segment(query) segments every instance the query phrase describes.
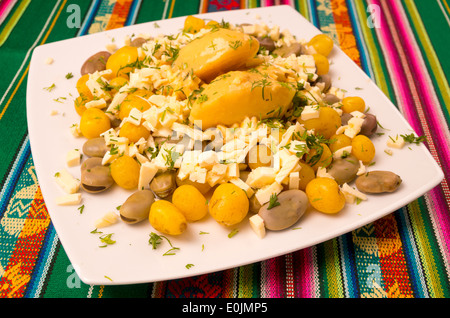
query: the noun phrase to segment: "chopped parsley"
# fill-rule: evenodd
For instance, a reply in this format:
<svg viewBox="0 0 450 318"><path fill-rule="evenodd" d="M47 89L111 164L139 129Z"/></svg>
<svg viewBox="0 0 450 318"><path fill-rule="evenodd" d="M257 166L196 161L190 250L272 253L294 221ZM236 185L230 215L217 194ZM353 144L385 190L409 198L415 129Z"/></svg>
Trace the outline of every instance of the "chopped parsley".
<svg viewBox="0 0 450 318"><path fill-rule="evenodd" d="M277 193L276 195L275 193L270 196L269 204L267 208L269 210L275 207L280 205L279 201L278 200Z"/></svg>
<svg viewBox="0 0 450 318"><path fill-rule="evenodd" d="M106 234L99 237L100 241L105 244L103 245L99 246L102 248L103 248L116 243L116 241L111 239L113 233L109 233L111 234Z"/></svg>
<svg viewBox="0 0 450 318"><path fill-rule="evenodd" d="M174 251L179 249L178 247L174 247L169 239L165 236L156 234L157 233L152 232L150 233L149 244L151 244L153 249L155 249L157 248L159 244L161 244L162 239L164 239L168 242L171 247L171 249L170 249L163 254L163 256L171 255L175 255Z"/></svg>
<svg viewBox="0 0 450 318"><path fill-rule="evenodd" d="M415 136L412 132L411 134L405 135L400 135L405 141L406 142L415 144L419 144L425 141L425 136Z"/></svg>
<svg viewBox="0 0 450 318"><path fill-rule="evenodd" d="M228 238L231 238L236 235L239 231L238 229L234 229L228 234Z"/></svg>
<svg viewBox="0 0 450 318"><path fill-rule="evenodd" d="M57 87L56 86L53 82L53 84L47 87L45 87L42 89L49 91L50 92Z"/></svg>
<svg viewBox="0 0 450 318"><path fill-rule="evenodd" d="M237 40L232 42L228 45L234 50L235 50L239 47L242 46L242 42L239 40Z"/></svg>

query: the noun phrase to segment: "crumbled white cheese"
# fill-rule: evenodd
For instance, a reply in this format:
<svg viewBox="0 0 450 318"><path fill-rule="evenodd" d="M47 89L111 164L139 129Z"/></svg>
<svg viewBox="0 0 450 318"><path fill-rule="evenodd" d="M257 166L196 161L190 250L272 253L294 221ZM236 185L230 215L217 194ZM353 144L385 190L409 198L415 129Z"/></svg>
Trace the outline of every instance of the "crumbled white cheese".
<svg viewBox="0 0 450 318"><path fill-rule="evenodd" d="M141 163L140 170L138 185L138 189L150 189L150 182L151 182L158 171L158 167L153 163L148 161L146 162Z"/></svg>
<svg viewBox="0 0 450 318"><path fill-rule="evenodd" d="M263 167L263 166L252 170L249 175L246 181L247 184L253 188L261 188L270 184L274 182L275 181L276 173L274 169L270 167Z"/></svg>
<svg viewBox="0 0 450 318"><path fill-rule="evenodd" d="M72 167L75 166L80 165L81 159L81 154L79 150L80 149L73 149L69 151L68 151L66 155L66 163L68 167Z"/></svg>
<svg viewBox="0 0 450 318"><path fill-rule="evenodd" d="M70 174L66 169L62 169L61 171L57 172L54 176L56 182L66 193L71 194L77 193L81 185L81 182Z"/></svg>
<svg viewBox="0 0 450 318"><path fill-rule="evenodd" d="M81 203L82 197L81 193L72 193L74 194L69 194L57 197L55 203L58 205L64 206L67 205L76 205Z"/></svg>
<svg viewBox="0 0 450 318"><path fill-rule="evenodd" d="M333 179L335 178L330 174L328 173L326 168L324 167L318 167L316 175L316 177L323 177Z"/></svg>
<svg viewBox="0 0 450 318"><path fill-rule="evenodd" d="M100 218L95 221L94 226L96 228L102 228L113 225L113 224L117 223L118 219L118 215L114 212L108 212Z"/></svg>
<svg viewBox="0 0 450 318"><path fill-rule="evenodd" d="M388 138L386 143L388 147L392 148L401 149L405 146L405 142L404 138L399 138L398 134L395 138L390 136Z"/></svg>
<svg viewBox="0 0 450 318"><path fill-rule="evenodd" d="M294 171L296 172L291 172L289 175L289 189L299 189L299 185L300 179L299 171Z"/></svg>
<svg viewBox="0 0 450 318"><path fill-rule="evenodd" d="M340 187L346 199L346 202L350 203L354 203L356 200L357 199L363 200L367 200L367 196L363 193L356 189L350 186L346 183L345 183Z"/></svg>
<svg viewBox="0 0 450 318"><path fill-rule="evenodd" d="M340 148L333 153L333 159L337 159L344 158L351 154L352 150L352 146L350 145L351 146L347 146Z"/></svg>
<svg viewBox="0 0 450 318"><path fill-rule="evenodd" d="M230 178L230 182L236 185L244 191L248 197L249 199L254 193L254 192L252 188L240 178L234 177L235 178Z"/></svg>
<svg viewBox="0 0 450 318"><path fill-rule="evenodd" d="M320 112L317 106L305 106L301 114L301 119L304 121L316 118L319 118Z"/></svg>
<svg viewBox="0 0 450 318"><path fill-rule="evenodd" d="M264 221L257 213L249 218L250 225L252 229L256 234L259 238L264 238L266 234Z"/></svg>
<svg viewBox="0 0 450 318"><path fill-rule="evenodd" d="M259 203L262 205L270 201L270 198L273 194L278 195L283 189L283 185L280 184L276 182L273 182L273 183L262 188L257 190L255 194L255 196Z"/></svg>

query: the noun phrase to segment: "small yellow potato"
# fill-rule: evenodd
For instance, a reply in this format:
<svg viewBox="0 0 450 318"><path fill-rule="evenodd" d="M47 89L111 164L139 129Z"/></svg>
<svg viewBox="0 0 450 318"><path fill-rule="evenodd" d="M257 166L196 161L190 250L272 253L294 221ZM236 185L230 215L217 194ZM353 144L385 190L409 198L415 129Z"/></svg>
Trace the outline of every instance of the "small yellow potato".
<svg viewBox="0 0 450 318"><path fill-rule="evenodd" d="M93 95L92 93L86 84L86 83L89 79L89 74L85 74L79 78L76 84L76 88L80 96L81 96L86 99L88 101L93 99Z"/></svg>
<svg viewBox="0 0 450 318"><path fill-rule="evenodd" d="M337 111L330 107L325 106L321 106L319 109L319 118L313 118L306 120L301 120L299 117L298 122L304 125L305 129L309 130L314 129L315 135L321 135L328 139L335 134L337 129L341 126L342 123L341 118Z"/></svg>
<svg viewBox="0 0 450 318"><path fill-rule="evenodd" d="M194 34L200 31L201 29L205 27L205 22L203 19L192 16L187 16L189 17L186 17L184 25L183 32L190 33Z"/></svg>
<svg viewBox="0 0 450 318"><path fill-rule="evenodd" d="M235 225L241 222L246 216L249 210L249 200L245 192L240 188L234 184L230 183L222 183L215 189L208 206L210 215L220 224L227 226Z"/></svg>
<svg viewBox="0 0 450 318"><path fill-rule="evenodd" d="M112 78L109 82L109 85L112 86L111 93L113 95L117 93L121 87L127 84L128 82L128 80L124 77L118 76L120 77L116 77Z"/></svg>
<svg viewBox="0 0 450 318"><path fill-rule="evenodd" d="M220 26L219 22L218 22L214 20L210 20L206 25L207 28L218 28Z"/></svg>
<svg viewBox="0 0 450 318"><path fill-rule="evenodd" d="M136 160L131 157L127 155L122 155L113 161L110 166L111 171L111 175L115 182L121 187L129 190L134 189L138 186L140 170L140 164Z"/></svg>
<svg viewBox="0 0 450 318"><path fill-rule="evenodd" d="M135 143L141 139L141 138L148 139L150 135L150 131L141 124L142 125L136 125L130 122L125 122L120 129L119 134L120 137L124 137L128 138L129 142L134 143Z"/></svg>
<svg viewBox="0 0 450 318"><path fill-rule="evenodd" d="M204 89L193 103L191 110L190 117L190 122L200 121L203 129L214 127L218 125L230 126L233 124L241 122L247 117L256 117L262 119L273 117L281 117L289 106L295 93L295 90L260 72L238 71L233 71L221 76L209 84L204 86Z"/></svg>
<svg viewBox="0 0 450 318"><path fill-rule="evenodd" d="M364 135L358 135L353 138L352 143L352 153L357 159L362 161L365 165L371 162L375 156L375 147L371 140L366 136Z"/></svg>
<svg viewBox="0 0 450 318"><path fill-rule="evenodd" d="M172 203L183 213L186 218L187 222L192 222L200 220L204 218L208 213L208 203L205 197L195 186L186 184L179 187L175 190L172 196Z"/></svg>
<svg viewBox="0 0 450 318"><path fill-rule="evenodd" d="M99 137L101 133L102 133L111 128L111 122L108 116L101 110L97 108L90 108L85 110L82 114L80 121L80 129L83 136L89 139Z"/></svg>
<svg viewBox="0 0 450 318"><path fill-rule="evenodd" d="M218 76L232 70L236 70L245 65L247 61L254 58L259 49L259 43L256 38L237 31L227 29L219 28L200 37L192 41L180 49L174 64L182 70L187 69L192 69L195 75L204 81L209 82Z"/></svg>
<svg viewBox="0 0 450 318"><path fill-rule="evenodd" d="M328 73L330 65L329 61L326 56L316 53L317 54L313 54L313 56L315 63L316 69L316 73L319 75L324 75Z"/></svg>
<svg viewBox="0 0 450 318"><path fill-rule="evenodd" d="M132 93L127 96L120 105L119 112L119 118L122 120L128 116L131 110L131 109L135 108L142 112L148 110L151 106L150 102L147 100L152 94L152 92L143 89L139 89Z"/></svg>
<svg viewBox="0 0 450 318"><path fill-rule="evenodd" d="M195 187L204 195L205 195L211 190L211 186L207 183L202 183L197 181L193 181L188 178L181 180L177 175L176 179L176 183L178 187L179 187L183 185L191 185Z"/></svg>
<svg viewBox="0 0 450 318"><path fill-rule="evenodd" d="M186 231L187 225L187 221L185 217L181 211L172 203L166 200L156 200L151 206L149 216L149 222L154 229L162 233L169 235L179 235Z"/></svg>
<svg viewBox="0 0 450 318"><path fill-rule="evenodd" d="M358 111L362 113L365 111L366 105L364 99L358 96L347 96L349 97L344 97L342 101L342 111L346 113L350 113L354 111Z"/></svg>
<svg viewBox="0 0 450 318"><path fill-rule="evenodd" d="M321 54L324 56L328 56L331 52L333 48L334 44L333 40L327 35L325 34L319 34L310 39L310 40L307 45L313 47L316 52L317 53Z"/></svg>
<svg viewBox="0 0 450 318"><path fill-rule="evenodd" d="M330 137L330 142L329 147L330 149L333 153L342 148L349 146L351 146L352 140L350 137L344 134L337 134L339 135L334 135Z"/></svg>
<svg viewBox="0 0 450 318"><path fill-rule="evenodd" d="M298 161L301 168L299 172L299 189L305 191L306 187L307 186L309 182L315 178L315 172L313 168L309 165L302 161Z"/></svg>
<svg viewBox="0 0 450 318"><path fill-rule="evenodd" d="M331 163L333 158L332 157L332 153L330 149L326 144L323 143L319 145L323 146L322 147L322 153L318 159L316 156L318 153L316 149L312 149L305 155L305 159L308 164L310 164L314 171L317 172L317 171L319 167L328 167Z"/></svg>
<svg viewBox="0 0 450 318"><path fill-rule="evenodd" d="M344 208L346 202L344 194L340 190L338 183L334 180L330 178L323 177L319 177L314 179L308 183L305 191L308 197L310 204L317 210L324 213L336 213L340 211Z"/></svg>
<svg viewBox="0 0 450 318"><path fill-rule="evenodd" d="M134 69L135 65L139 60L138 48L131 46L124 46L119 49L113 54L109 57L106 63L106 69L112 70L112 76L114 77L123 76L128 78L128 74Z"/></svg>
<svg viewBox="0 0 450 318"><path fill-rule="evenodd" d="M77 113L77 114L81 116L86 109L85 105L88 101L87 98L84 97L80 95L80 96L77 97L74 102L74 107Z"/></svg>

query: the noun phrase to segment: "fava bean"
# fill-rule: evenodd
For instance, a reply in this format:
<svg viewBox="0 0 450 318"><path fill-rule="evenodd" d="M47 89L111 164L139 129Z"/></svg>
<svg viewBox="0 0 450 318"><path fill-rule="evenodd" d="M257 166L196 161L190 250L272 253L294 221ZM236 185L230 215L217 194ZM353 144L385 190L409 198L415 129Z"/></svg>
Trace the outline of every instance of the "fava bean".
<svg viewBox="0 0 450 318"><path fill-rule="evenodd" d="M301 190L287 190L280 193L277 197L277 202L280 204L272 208L269 202L265 204L259 210L258 214L264 221L265 227L270 230L277 231L288 228L296 223L304 214L308 206L308 199L306 194Z"/></svg>
<svg viewBox="0 0 450 318"><path fill-rule="evenodd" d="M378 193L393 192L398 189L402 182L401 177L394 173L390 171L383 171L380 170L376 171L371 171L356 178L355 183L358 190L365 193Z"/></svg>
<svg viewBox="0 0 450 318"><path fill-rule="evenodd" d="M97 193L102 192L110 188L114 183L114 181L111 175L109 167L102 164L102 158L96 157L86 159L81 166L81 186L86 192L93 193Z"/></svg>
<svg viewBox="0 0 450 318"><path fill-rule="evenodd" d="M148 218L152 204L156 201L153 193L149 190L143 190L139 190L128 197L126 201L122 204L119 210L121 219L126 223L130 224L134 224L142 221Z"/></svg>
<svg viewBox="0 0 450 318"><path fill-rule="evenodd" d="M111 55L108 51L102 51L93 55L86 60L82 66L80 71L81 75L90 74L94 73L97 71L102 71L106 69L106 65L107 61Z"/></svg>

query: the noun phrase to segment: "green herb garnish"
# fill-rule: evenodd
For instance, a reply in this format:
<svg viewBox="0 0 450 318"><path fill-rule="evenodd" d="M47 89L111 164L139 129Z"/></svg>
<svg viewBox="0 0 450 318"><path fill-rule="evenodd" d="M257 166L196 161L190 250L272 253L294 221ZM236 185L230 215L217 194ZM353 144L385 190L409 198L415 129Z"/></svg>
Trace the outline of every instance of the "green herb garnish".
<svg viewBox="0 0 450 318"><path fill-rule="evenodd" d="M278 203L278 198L276 194L274 194L276 193L272 194L270 198L268 207L267 209L269 210L275 207L280 205L279 201Z"/></svg>

